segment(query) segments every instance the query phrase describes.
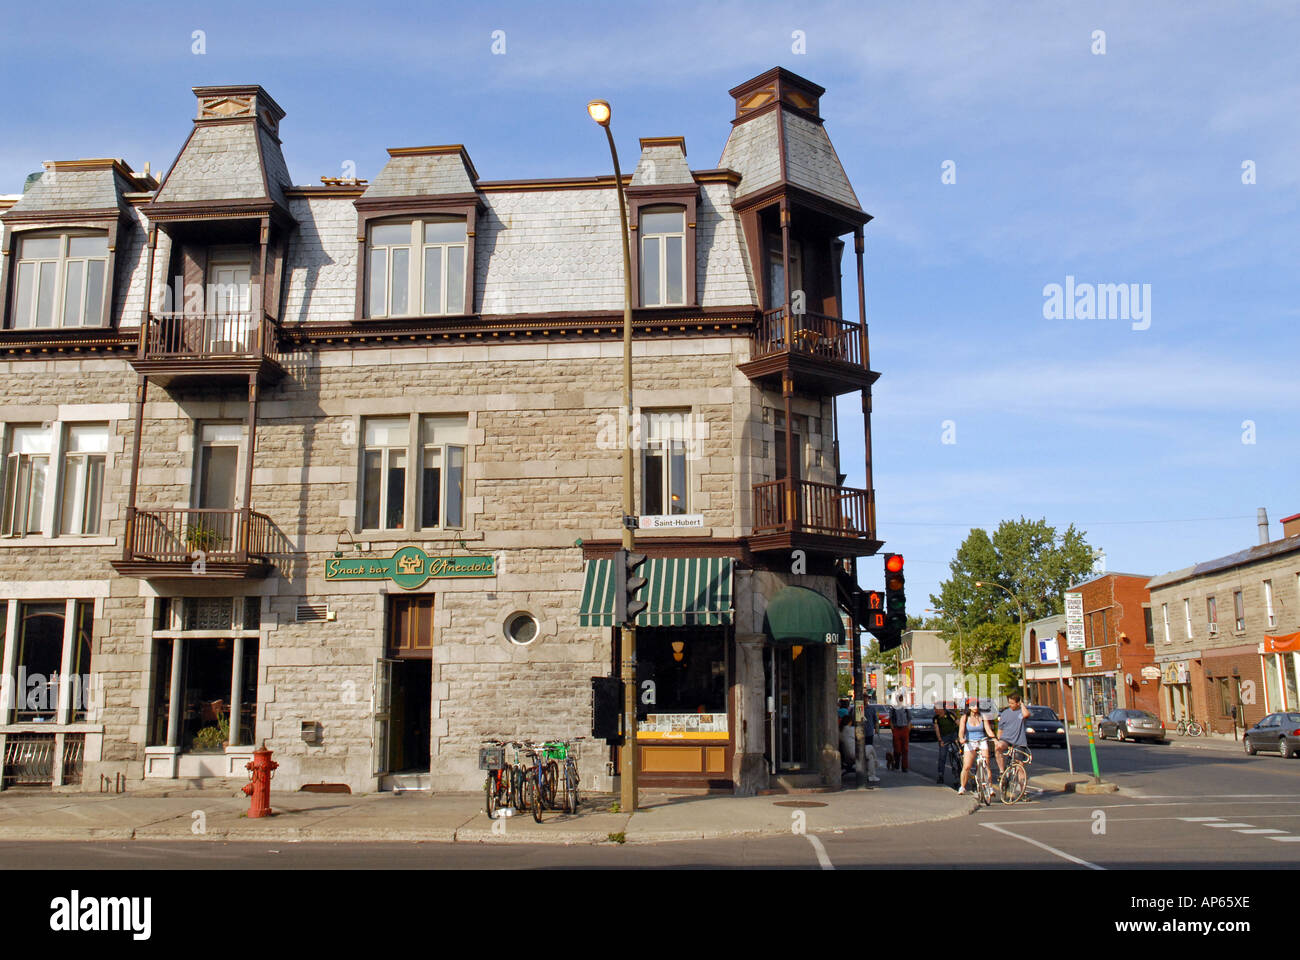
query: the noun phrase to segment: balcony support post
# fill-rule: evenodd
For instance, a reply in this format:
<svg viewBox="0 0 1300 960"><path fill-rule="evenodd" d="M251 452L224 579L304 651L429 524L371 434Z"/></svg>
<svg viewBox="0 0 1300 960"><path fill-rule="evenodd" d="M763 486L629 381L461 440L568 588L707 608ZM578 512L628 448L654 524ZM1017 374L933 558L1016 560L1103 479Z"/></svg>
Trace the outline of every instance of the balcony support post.
<svg viewBox="0 0 1300 960"><path fill-rule="evenodd" d="M864 239L863 230L860 225L854 232L854 239L856 258L858 297L859 329L862 364L865 369L870 370L869 351L865 313L864 254Z"/></svg>
<svg viewBox="0 0 1300 960"><path fill-rule="evenodd" d="M866 521L868 540L876 540L874 501L874 490L872 460L872 447L870 417L871 413L871 394L869 386L861 391L861 398L864 427L864 456L866 499Z"/></svg>
<svg viewBox="0 0 1300 960"><path fill-rule="evenodd" d="M136 502L141 451L143 424L143 412L147 394L147 378L141 374L137 379L137 391L131 469L125 531L123 543L123 558L128 561L133 558L134 552Z"/></svg>
<svg viewBox="0 0 1300 960"><path fill-rule="evenodd" d="M267 264L270 227L270 218L263 217L260 222L260 248L259 269L257 289L257 302L254 306L253 315L253 321L256 325L256 356L265 357L264 330L266 314Z"/></svg>
<svg viewBox="0 0 1300 960"><path fill-rule="evenodd" d="M785 418L785 443L786 461L785 482L786 518L785 529L792 533L798 530L797 498L792 472L794 464L795 449L793 440L794 428L792 405L794 386L792 375L787 371L782 374L782 389ZM789 314L787 310L785 322L789 323Z"/></svg>
<svg viewBox="0 0 1300 960"><path fill-rule="evenodd" d="M140 338L138 352L138 356L143 359L146 355L147 338L149 334L155 257L157 241L157 226L151 224L148 235L147 268L143 310L140 326Z"/></svg>
<svg viewBox="0 0 1300 960"><path fill-rule="evenodd" d="M791 308L792 300L792 279L790 273L790 211L787 199L783 196L780 201L779 214L782 236L782 250L784 298L784 312L783 319L786 350L793 350L795 345L793 338L794 327Z"/></svg>
<svg viewBox="0 0 1300 960"><path fill-rule="evenodd" d="M250 374L249 382L248 436L245 463L245 474L242 507L238 518L239 530L239 538L236 550L240 557L239 562L248 563L249 538L251 531L251 493L254 459L256 447L256 429L259 399L259 387L257 374Z"/></svg>

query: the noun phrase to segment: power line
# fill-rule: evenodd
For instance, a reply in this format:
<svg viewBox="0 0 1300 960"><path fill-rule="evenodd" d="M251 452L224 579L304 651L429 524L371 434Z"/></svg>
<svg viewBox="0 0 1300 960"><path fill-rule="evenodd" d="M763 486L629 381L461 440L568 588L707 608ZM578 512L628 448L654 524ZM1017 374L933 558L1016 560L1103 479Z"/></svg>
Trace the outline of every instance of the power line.
<svg viewBox="0 0 1300 960"><path fill-rule="evenodd" d="M1174 523L1196 523L1255 519L1250 514L1240 516L1189 518L1146 520L1079 521L1071 521L1076 526L1089 527L1105 525L1155 524ZM936 522L892 521L878 526L921 526L971 528L995 527L997 524L979 523L952 523Z"/></svg>

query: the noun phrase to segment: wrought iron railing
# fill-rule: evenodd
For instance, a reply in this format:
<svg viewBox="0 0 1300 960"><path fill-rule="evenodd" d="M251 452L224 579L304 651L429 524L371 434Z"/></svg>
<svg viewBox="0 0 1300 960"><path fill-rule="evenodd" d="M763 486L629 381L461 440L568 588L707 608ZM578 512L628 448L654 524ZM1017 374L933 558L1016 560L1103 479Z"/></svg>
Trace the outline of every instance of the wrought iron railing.
<svg viewBox="0 0 1300 960"><path fill-rule="evenodd" d="M783 479L756 484L753 488L753 530L755 534L786 533L810 533L836 536L873 538L875 528L873 491L843 487L810 481L787 481Z"/></svg>
<svg viewBox="0 0 1300 960"><path fill-rule="evenodd" d="M69 733L64 735L63 756L63 784L80 784L82 780L85 745L85 735L80 733Z"/></svg>
<svg viewBox="0 0 1300 960"><path fill-rule="evenodd" d="M3 786L19 786L50 785L53 781L55 738L54 733L23 733L8 735L5 739L5 747L3 763Z"/></svg>
<svg viewBox="0 0 1300 960"><path fill-rule="evenodd" d="M128 510L128 531L126 559L162 562L186 562L199 559L209 562L247 563L251 560L265 560L270 551L271 521L267 516L245 509L137 509Z"/></svg>
<svg viewBox="0 0 1300 960"><path fill-rule="evenodd" d="M763 313L754 330L754 359L785 351L866 367L866 352L861 324L817 313L807 312L790 314L782 307Z"/></svg>
<svg viewBox="0 0 1300 960"><path fill-rule="evenodd" d="M227 312L207 314L181 313L159 313L151 315L141 341L141 356L145 359L279 359L277 325L267 316L258 317L253 312Z"/></svg>

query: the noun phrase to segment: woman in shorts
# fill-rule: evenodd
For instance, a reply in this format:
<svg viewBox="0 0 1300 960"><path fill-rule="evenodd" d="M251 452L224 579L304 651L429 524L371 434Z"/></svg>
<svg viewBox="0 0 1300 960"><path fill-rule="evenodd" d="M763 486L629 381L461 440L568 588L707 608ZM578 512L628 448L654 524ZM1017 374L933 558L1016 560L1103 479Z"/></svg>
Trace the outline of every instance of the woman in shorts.
<svg viewBox="0 0 1300 960"><path fill-rule="evenodd" d="M967 781L975 758L976 750L982 750L987 763L989 758L988 747L994 735L988 719L982 715L977 700L971 700L959 726L959 739L963 747L963 758L959 794L965 794Z"/></svg>

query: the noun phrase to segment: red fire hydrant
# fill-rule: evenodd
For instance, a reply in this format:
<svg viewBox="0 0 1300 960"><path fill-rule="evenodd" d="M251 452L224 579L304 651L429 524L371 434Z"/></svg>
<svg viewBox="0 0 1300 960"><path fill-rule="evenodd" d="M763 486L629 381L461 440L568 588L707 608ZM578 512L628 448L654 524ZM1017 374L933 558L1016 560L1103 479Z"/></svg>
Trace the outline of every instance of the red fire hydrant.
<svg viewBox="0 0 1300 960"><path fill-rule="evenodd" d="M250 806L247 816L251 818L260 818L271 814L269 799L270 795L270 782L274 772L279 765L271 759L272 752L263 745L253 752L253 760L245 765L249 772L250 782L242 788L242 792L251 798Z"/></svg>

